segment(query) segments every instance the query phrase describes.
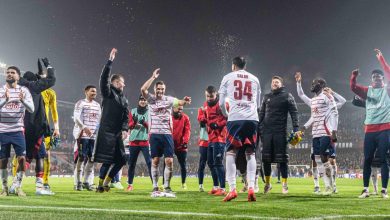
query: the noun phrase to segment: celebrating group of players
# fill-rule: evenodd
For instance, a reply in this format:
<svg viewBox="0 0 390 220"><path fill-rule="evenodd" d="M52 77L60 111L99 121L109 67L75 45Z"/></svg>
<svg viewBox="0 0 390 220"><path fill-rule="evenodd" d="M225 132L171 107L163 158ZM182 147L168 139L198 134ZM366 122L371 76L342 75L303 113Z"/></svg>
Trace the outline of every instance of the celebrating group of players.
<svg viewBox="0 0 390 220"><path fill-rule="evenodd" d="M232 72L224 76L218 90L213 86L208 86L205 90L205 103L198 109L199 137L199 190L203 192L204 168L208 164L214 185L208 193L215 196L224 196L225 203L238 197L236 186L237 168L244 177L248 201L256 201L258 172L264 173L265 179L264 193L269 193L272 188L270 183L272 163L278 163L282 177L282 193L287 194L288 160L287 119L290 114L293 130L290 135L293 140L301 139L306 129L312 127L313 144L311 157L315 187L313 192L320 193L319 178L323 177L326 195L337 193L336 182L337 167L335 162L338 121L338 109L347 101L327 86L325 79L317 78L313 80L311 90L315 97L310 98L305 95L301 86L302 73L296 73L297 91L299 96L311 109L311 118L299 129L298 112L294 97L287 92L281 75L272 77L270 92L264 95L262 102L260 83L257 77L246 71L246 60L242 57L237 57L232 60ZM183 111L183 106L191 104L191 97L186 96L180 99L165 95L166 86L163 81L154 82L160 76L160 69L156 69L151 77L142 85L137 107L130 110L128 101L123 92L125 85L124 77L119 74L110 74L117 51L114 47L109 55L109 59L100 76L99 88L102 96L102 104L96 103L97 88L91 84L84 88L85 98L76 103L73 116L75 124L73 132L75 140L75 190L93 190L94 164L101 163L97 192L109 191L111 183L123 166L128 162L128 184L126 191L133 191L133 180L138 156L141 151L145 159L153 186L152 197L175 197L170 185L173 167L173 156L177 157L181 170L182 187L186 188L186 166L187 148L191 134L189 117ZM10 193L25 196L21 188L23 176L26 168L25 162L36 158L36 194L41 195L52 195L47 179L43 180L44 172L43 158L48 157L45 147L49 148L54 143L42 141L44 137L53 140L59 135L56 107L52 105L53 112L54 131L50 133L48 118L49 102L44 102L48 89L55 84L54 70L45 57L43 61L46 71L39 68L38 75L27 71L21 78L19 69L15 65L7 68L6 83L0 90L0 169L3 186L1 195L6 197ZM387 158L390 142L390 100L385 78L390 79L390 69L380 51L376 50L377 56L386 74L379 70L372 71L372 85L366 87L356 83L358 70L353 71L350 82L352 91L356 94L353 103L366 108L364 155L364 189L359 198L369 197L368 187L373 161L381 166L382 184L381 196L388 199L387 188L389 173ZM12 185L8 188L8 178L7 165L12 144L18 161L14 163L17 168ZM158 187L160 157L163 158L163 191ZM130 155L126 157L125 144L129 148ZM149 93L149 88L154 85L154 93ZM226 180L229 186L229 190L224 189Z"/></svg>

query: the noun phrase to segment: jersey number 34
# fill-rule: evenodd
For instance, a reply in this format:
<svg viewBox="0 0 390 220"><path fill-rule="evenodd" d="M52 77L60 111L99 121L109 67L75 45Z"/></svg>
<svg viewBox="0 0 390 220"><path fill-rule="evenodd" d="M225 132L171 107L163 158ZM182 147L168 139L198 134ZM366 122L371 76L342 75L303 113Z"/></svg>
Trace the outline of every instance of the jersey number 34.
<svg viewBox="0 0 390 220"><path fill-rule="evenodd" d="M239 80L235 80L234 82L234 86L236 90L235 90L234 94L234 98L237 100L242 100L244 95L245 96L247 97L247 101L251 101L252 99L252 85L251 81L245 81L243 86L243 81Z"/></svg>

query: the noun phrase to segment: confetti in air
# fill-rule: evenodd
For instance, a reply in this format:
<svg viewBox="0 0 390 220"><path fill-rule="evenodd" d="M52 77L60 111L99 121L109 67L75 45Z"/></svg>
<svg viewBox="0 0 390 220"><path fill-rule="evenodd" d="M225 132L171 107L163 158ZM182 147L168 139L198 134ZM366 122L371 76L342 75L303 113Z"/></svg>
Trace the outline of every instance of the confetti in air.
<svg viewBox="0 0 390 220"><path fill-rule="evenodd" d="M221 72L224 73L230 72L231 64L231 59L235 56L237 56L237 50L241 39L234 35L225 33L224 31L218 30L218 27L217 30L213 30L209 32L213 50L216 54L219 59L220 64Z"/></svg>

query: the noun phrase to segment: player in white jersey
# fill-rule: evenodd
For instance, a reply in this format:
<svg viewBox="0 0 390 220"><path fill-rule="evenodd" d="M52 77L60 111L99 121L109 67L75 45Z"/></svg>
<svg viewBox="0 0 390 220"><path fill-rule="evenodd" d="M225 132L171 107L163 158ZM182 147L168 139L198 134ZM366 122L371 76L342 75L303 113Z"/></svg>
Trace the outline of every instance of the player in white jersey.
<svg viewBox="0 0 390 220"><path fill-rule="evenodd" d="M247 163L248 195L248 201L256 201L254 190L256 171L255 146L256 142L258 122L259 121L257 109L260 107L261 103L260 97L261 93L260 83L257 77L245 70L246 62L243 57L235 57L232 62L232 72L225 75L221 83L219 91L219 103L222 108L222 111L226 113L228 118L227 125L228 134L226 142L226 177L229 185L230 191L223 201L229 201L237 197L236 184L236 164L235 160L237 153L240 148L245 147ZM225 102L226 97L228 99L229 105L229 112L227 113Z"/></svg>
<svg viewBox="0 0 390 220"><path fill-rule="evenodd" d="M344 105L346 101L344 97L333 91L329 88L324 88L324 93L330 94L334 96L336 102L337 108L335 111L330 109L326 115L326 123L328 128L333 127L337 132L338 122L338 114L337 109L341 109L340 108ZM331 164L332 168L332 172L333 192L337 194L336 179L337 174L336 153L336 144L333 144L329 151L330 156L329 160ZM297 72L295 76L297 83L297 91L298 95L305 104L311 107L311 99L304 94L301 84L302 76L300 72ZM320 191L319 184L319 175L317 165L314 159L314 155L312 155L312 162L314 182L315 185L314 192L317 193ZM336 139L336 132L333 131L334 139ZM335 116L331 117L330 113L331 114L336 114Z"/></svg>
<svg viewBox="0 0 390 220"><path fill-rule="evenodd" d="M79 149L78 150L79 154L78 159L76 165L76 174L75 178L77 183L76 190L80 191L84 188L89 191L93 190L89 181L91 177L94 164L91 160L95 141L96 137L96 131L100 120L101 112L101 107L99 103L95 101L97 93L96 87L92 85L87 85L84 90L85 94L85 99L80 100L76 103L73 116L75 124L73 131L73 134L78 144ZM84 181L82 184L81 179L82 172L84 175Z"/></svg>
<svg viewBox="0 0 390 220"><path fill-rule="evenodd" d="M334 172L329 161L331 150L334 149L334 143L338 140L336 135L338 118L337 105L333 97L329 92L325 92L326 82L324 79L318 78L312 81L311 92L315 93L315 96L310 101L311 113L311 117L308 122L304 126L304 130L312 126L313 145L312 152L312 159L315 163L313 161L313 173L315 177L315 186L314 193L319 193L318 176L316 179L316 164L319 169L318 171L320 176L322 176L325 184L325 194L331 194L333 190L333 176ZM301 80L300 72L296 76L297 82ZM299 97L304 97L301 93ZM304 98L305 102L309 102Z"/></svg>
<svg viewBox="0 0 390 220"><path fill-rule="evenodd" d="M141 88L141 92L144 98L146 98L149 104L148 109L149 115L148 119L149 125L149 139L151 150L152 163L151 170L153 185L153 191L152 196L157 196L161 194L158 188L158 168L160 157L164 156L165 160L164 179L164 193L172 193L170 182L172 176L174 144L172 134L172 108L174 107L183 106L191 103L191 97L185 96L182 101L173 97L165 95L165 90L166 88L164 82L160 81L156 82L154 86L154 94L149 94L148 90L154 81L154 80L158 78L160 74L160 69L158 68L153 73L152 77L147 80Z"/></svg>
<svg viewBox="0 0 390 220"><path fill-rule="evenodd" d="M31 94L26 87L18 85L18 81L20 78L20 71L15 65L7 68L6 77L6 84L0 88L0 174L2 182L2 191L0 196L8 196L8 174L7 167L11 146L12 144L19 163L15 181L15 193L19 196L26 196L26 195L21 188L22 179L25 172L26 152L26 145L24 133L24 120L25 110L31 113L34 112L34 106Z"/></svg>

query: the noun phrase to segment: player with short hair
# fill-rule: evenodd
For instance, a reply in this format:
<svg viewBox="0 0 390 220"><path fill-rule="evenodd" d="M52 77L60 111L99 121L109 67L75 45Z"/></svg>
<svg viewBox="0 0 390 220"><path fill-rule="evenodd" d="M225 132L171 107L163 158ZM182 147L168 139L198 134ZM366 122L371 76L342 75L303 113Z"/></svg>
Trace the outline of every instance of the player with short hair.
<svg viewBox="0 0 390 220"><path fill-rule="evenodd" d="M8 185L8 175L7 166L10 154L12 144L18 161L18 166L15 180L13 184L15 188L13 192L19 196L26 196L26 195L21 188L22 184L22 179L25 173L26 149L26 144L24 132L24 122L25 110L31 113L34 112L35 108L30 91L26 87L18 85L18 82L20 78L20 71L18 67L11 66L7 68L6 75L6 84L0 88L0 173L2 185L2 191L0 196L9 196Z"/></svg>
<svg viewBox="0 0 390 220"><path fill-rule="evenodd" d="M100 170L98 187L96 191L102 193L105 191L108 192L110 188L109 184L114 177L126 163L126 155L123 140L127 138L128 134L128 116L129 112L128 107L128 101L124 93L125 82L124 77L120 74L110 74L111 72L112 64L117 52L117 49L113 48L110 53L109 58L101 73L100 78L99 85L102 96L102 110L101 117L91 161L95 162L102 163Z"/></svg>
<svg viewBox="0 0 390 220"><path fill-rule="evenodd" d="M205 114L205 119L207 126L208 138L209 138L208 142L209 144L207 150L208 150L207 155L208 156L207 160L212 173L213 181L213 187L209 194L218 196L222 196L226 195L225 184L226 180L225 175L225 169L223 163L225 148L227 131L226 128L227 118L223 113L219 101L219 96L215 87L213 86L208 86L205 91L206 100L203 106ZM222 103L225 105L225 102Z"/></svg>
<svg viewBox="0 0 390 220"><path fill-rule="evenodd" d="M84 90L85 95L85 99L79 100L75 105L73 116L73 119L75 123L73 130L73 134L78 144L78 150L79 154L78 159L76 165L76 174L75 176L77 185L76 186L76 190L80 191L84 189L91 191L93 190L89 181L91 177L94 167L94 163L91 159L96 137L96 132L98 128L101 115L101 107L99 103L95 101L97 93L96 86L92 85L87 85ZM82 182L81 174L84 174L84 182Z"/></svg>
<svg viewBox="0 0 390 220"><path fill-rule="evenodd" d="M259 119L257 110L260 106L261 102L260 98L261 92L260 84L258 78L245 70L246 66L246 60L242 57L235 57L232 62L232 72L224 76L219 89L219 103L227 117L227 129L228 133L226 141L226 177L229 185L230 191L223 201L230 201L237 197L236 184L236 168L235 159L238 149L242 147L247 148L245 149L247 164L248 194L248 201L256 201L254 189L256 173L256 162L255 153L257 134L257 130ZM227 114L225 103L227 97L229 104L229 111ZM249 144L244 144L245 141L249 141Z"/></svg>
<svg viewBox="0 0 390 220"><path fill-rule="evenodd" d="M172 120L172 107L184 106L191 103L191 97L185 96L182 101L173 97L164 95L166 87L163 81L156 82L154 86L154 94L149 94L148 90L153 83L160 75L160 68L154 70L153 75L145 82L141 88L141 93L147 100L149 104L148 106L149 112L149 140L151 148L152 165L151 169L153 184L153 189L152 196L157 196L160 194L158 186L158 167L161 156L164 156L165 165L164 174L164 193L172 193L172 190L170 186L170 181L172 176L174 145L172 134L173 125Z"/></svg>
<svg viewBox="0 0 390 220"><path fill-rule="evenodd" d="M369 197L369 186L372 162L374 158L375 154L379 157L379 161L382 165L381 169L382 187L381 194L384 199L388 199L387 187L389 176L389 168L387 165L386 156L390 146L389 138L390 136L390 88L384 83L390 79L390 68L380 50L375 49L376 55L385 72L384 74L381 70L373 70L371 74L371 86L364 86L357 83L357 78L359 74L359 70L354 70L351 75L350 82L350 88L355 94L365 101L366 106L365 127L364 152L363 179L364 188L359 198L365 198Z"/></svg>
<svg viewBox="0 0 390 220"><path fill-rule="evenodd" d="M330 154L329 160L332 168L332 172L333 192L337 194L336 179L337 174L336 153L336 143L332 143L329 150L329 156ZM298 95L305 104L311 107L311 99L305 95L304 91L303 91L301 83L302 79L302 75L299 71L295 75L297 86L297 91ZM338 112L330 109L327 113L326 120L327 128L334 126L335 131L331 134L336 135L338 123ZM327 94L331 94L335 99L338 110L346 103L346 99L331 89L327 87L322 90ZM312 164L314 183L315 187L314 188L314 193L320 193L319 181L319 177L320 177L316 162L312 154ZM332 116L329 114L335 114Z"/></svg>
<svg viewBox="0 0 390 220"><path fill-rule="evenodd" d="M286 91L283 83L283 79L279 76L273 76L271 84L271 92L264 96L259 116L259 128L263 144L262 155L262 159L264 168L265 178L264 194L268 193L272 188L270 181L271 175L271 163L279 163L282 177L282 193L287 195L288 191L287 181L288 175L288 161L289 157L288 152L288 145L286 137L287 135L287 124L288 114L290 114L293 129L293 133L299 131L298 112L294 97Z"/></svg>

